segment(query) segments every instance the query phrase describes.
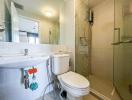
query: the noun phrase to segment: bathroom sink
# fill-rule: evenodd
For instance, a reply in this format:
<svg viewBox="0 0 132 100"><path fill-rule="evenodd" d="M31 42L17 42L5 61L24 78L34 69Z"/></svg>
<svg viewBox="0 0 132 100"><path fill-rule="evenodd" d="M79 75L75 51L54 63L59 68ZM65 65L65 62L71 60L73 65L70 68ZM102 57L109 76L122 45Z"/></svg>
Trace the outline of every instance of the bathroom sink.
<svg viewBox="0 0 132 100"><path fill-rule="evenodd" d="M16 69L29 67L35 66L39 64L44 62L44 61L50 57L46 56L11 56L9 57L0 57L0 68L18 68Z"/></svg>

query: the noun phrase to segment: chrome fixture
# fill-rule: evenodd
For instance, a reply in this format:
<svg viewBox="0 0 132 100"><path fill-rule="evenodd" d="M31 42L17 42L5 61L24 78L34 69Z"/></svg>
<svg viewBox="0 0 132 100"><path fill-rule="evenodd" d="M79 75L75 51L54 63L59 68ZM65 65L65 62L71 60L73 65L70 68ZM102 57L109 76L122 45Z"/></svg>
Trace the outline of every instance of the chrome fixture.
<svg viewBox="0 0 132 100"><path fill-rule="evenodd" d="M29 78L28 71L26 70L24 70L24 83L25 89L28 89L29 87Z"/></svg>
<svg viewBox="0 0 132 100"><path fill-rule="evenodd" d="M0 25L0 32L4 32L5 31L5 27L2 25Z"/></svg>
<svg viewBox="0 0 132 100"><path fill-rule="evenodd" d="M116 42L112 43L112 45L117 45L129 43L132 43L132 40L130 39L121 40L120 38L121 36L120 31L122 30L120 28L116 28L113 30L117 31L117 35L118 37ZM117 37L115 35L114 33L114 37ZM116 32L115 31L115 33L116 33Z"/></svg>
<svg viewBox="0 0 132 100"><path fill-rule="evenodd" d="M29 54L29 50L28 49L24 49L24 56L27 56Z"/></svg>

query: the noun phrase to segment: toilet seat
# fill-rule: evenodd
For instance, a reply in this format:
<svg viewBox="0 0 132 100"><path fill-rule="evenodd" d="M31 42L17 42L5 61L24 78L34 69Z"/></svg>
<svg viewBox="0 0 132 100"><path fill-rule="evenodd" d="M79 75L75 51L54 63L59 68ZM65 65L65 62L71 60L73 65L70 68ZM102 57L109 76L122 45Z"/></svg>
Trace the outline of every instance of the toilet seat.
<svg viewBox="0 0 132 100"><path fill-rule="evenodd" d="M77 97L77 96L81 96L86 95L89 93L89 82L86 78L81 75L74 72L70 72L72 71L68 72L58 76L58 78L63 88L67 91L73 95Z"/></svg>
<svg viewBox="0 0 132 100"><path fill-rule="evenodd" d="M74 72L70 71L68 72L58 76L61 80L62 82L69 86L73 88L80 89L84 89L88 87L89 87L89 81L83 76Z"/></svg>

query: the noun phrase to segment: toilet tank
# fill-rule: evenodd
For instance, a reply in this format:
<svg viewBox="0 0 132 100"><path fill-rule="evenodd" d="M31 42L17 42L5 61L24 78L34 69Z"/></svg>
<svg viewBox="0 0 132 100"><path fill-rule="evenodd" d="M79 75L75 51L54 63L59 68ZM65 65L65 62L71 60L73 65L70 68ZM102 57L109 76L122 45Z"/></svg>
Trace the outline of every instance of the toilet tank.
<svg viewBox="0 0 132 100"><path fill-rule="evenodd" d="M52 71L55 75L59 75L64 73L68 71L69 69L69 61L70 57L69 54L55 54L54 56L53 54L52 61Z"/></svg>

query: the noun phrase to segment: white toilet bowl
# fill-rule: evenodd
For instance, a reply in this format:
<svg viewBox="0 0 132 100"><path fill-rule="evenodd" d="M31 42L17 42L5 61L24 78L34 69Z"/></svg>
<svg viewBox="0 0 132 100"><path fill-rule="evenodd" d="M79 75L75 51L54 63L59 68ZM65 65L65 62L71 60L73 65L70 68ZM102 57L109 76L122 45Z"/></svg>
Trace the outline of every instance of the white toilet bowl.
<svg viewBox="0 0 132 100"><path fill-rule="evenodd" d="M81 75L74 72L70 72L72 71L68 72L58 76L58 78L60 82L60 84L61 84L63 89L67 91L67 96L69 100L82 100L82 97L85 95L89 94L89 81Z"/></svg>

